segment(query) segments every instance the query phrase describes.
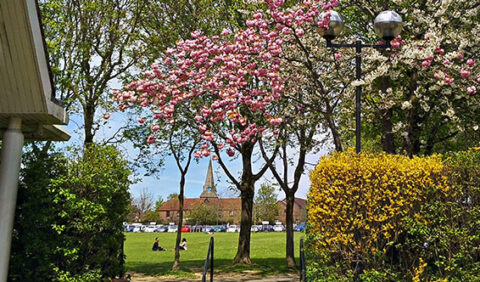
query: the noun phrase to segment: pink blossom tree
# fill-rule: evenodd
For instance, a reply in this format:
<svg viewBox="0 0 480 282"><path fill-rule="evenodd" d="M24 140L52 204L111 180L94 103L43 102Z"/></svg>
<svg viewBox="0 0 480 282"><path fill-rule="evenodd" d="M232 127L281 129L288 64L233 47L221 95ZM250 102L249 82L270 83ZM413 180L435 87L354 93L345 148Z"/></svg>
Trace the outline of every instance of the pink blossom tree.
<svg viewBox="0 0 480 282"><path fill-rule="evenodd" d="M255 182L265 173L278 151L279 145L273 147L271 156L266 158L266 163L257 172L253 172L253 156L259 140L265 135L277 136L279 127L283 122L284 107L279 102L285 93L286 81L295 77L282 65L286 60L282 54L289 48L296 50L302 46L298 44L298 38L304 35L303 26L308 26L310 30L319 26L325 26L328 22L317 23L316 18L319 13L318 7L328 9L335 5L336 1L322 6L317 2L306 1L301 5L294 8L284 8L282 0L266 1L268 13L257 12L246 22L247 28L234 34L224 29L220 36L207 37L197 32L192 33L192 39L178 42L176 47L166 50L164 59L161 63L152 65L151 70L144 72L142 79L126 86L124 91L115 93L122 111L131 106L138 106L151 109L155 118L164 120L168 123L191 122L192 118L186 118L187 114L195 113L193 119L198 127L193 130L204 140L200 150L194 153L196 158L212 156L216 159L232 183L240 190L242 202L241 229L235 263L250 263L250 229L251 225ZM231 157L240 156L242 165L240 178L234 177L224 155ZM149 136L147 140L150 144L155 142L154 136ZM302 172L304 162L300 162Z"/></svg>

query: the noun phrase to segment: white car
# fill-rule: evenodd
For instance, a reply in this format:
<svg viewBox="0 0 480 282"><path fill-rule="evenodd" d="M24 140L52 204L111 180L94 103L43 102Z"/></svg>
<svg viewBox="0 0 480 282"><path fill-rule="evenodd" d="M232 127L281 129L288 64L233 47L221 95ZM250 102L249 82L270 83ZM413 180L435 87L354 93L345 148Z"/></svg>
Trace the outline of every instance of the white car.
<svg viewBox="0 0 480 282"><path fill-rule="evenodd" d="M280 232L285 231L285 227L284 226L280 224L277 224L273 226L273 230L276 232Z"/></svg>
<svg viewBox="0 0 480 282"><path fill-rule="evenodd" d="M157 227L155 226L148 226L144 228L143 232L152 233L156 231Z"/></svg>
<svg viewBox="0 0 480 282"><path fill-rule="evenodd" d="M261 230L261 226L256 225L252 225L251 228L251 232L257 232Z"/></svg>
<svg viewBox="0 0 480 282"><path fill-rule="evenodd" d="M227 228L226 232L238 232L237 226L235 225L231 225Z"/></svg>
<svg viewBox="0 0 480 282"><path fill-rule="evenodd" d="M178 226L176 225L169 225L168 228L168 232L177 232L178 230Z"/></svg>

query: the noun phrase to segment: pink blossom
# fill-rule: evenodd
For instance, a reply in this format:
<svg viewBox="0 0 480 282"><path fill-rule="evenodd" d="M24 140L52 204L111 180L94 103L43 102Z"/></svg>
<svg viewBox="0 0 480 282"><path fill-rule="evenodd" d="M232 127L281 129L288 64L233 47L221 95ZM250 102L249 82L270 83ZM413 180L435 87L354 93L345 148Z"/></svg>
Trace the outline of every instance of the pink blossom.
<svg viewBox="0 0 480 282"><path fill-rule="evenodd" d="M195 116L194 120L196 121L194 122L198 122L197 123L201 121L202 121L203 117L198 115L196 116Z"/></svg>
<svg viewBox="0 0 480 282"><path fill-rule="evenodd" d="M269 119L269 123L274 126L276 126L281 125L281 124L283 121L283 119L279 117L277 118L271 118Z"/></svg>
<svg viewBox="0 0 480 282"><path fill-rule="evenodd" d="M443 62L444 65L450 65L451 63L452 62L447 59L446 58Z"/></svg>
<svg viewBox="0 0 480 282"><path fill-rule="evenodd" d="M110 118L110 114L107 113L103 115L103 118L107 120Z"/></svg>
<svg viewBox="0 0 480 282"><path fill-rule="evenodd" d="M435 50L436 53L440 54L444 54L444 49L440 48L442 47L437 47Z"/></svg>
<svg viewBox="0 0 480 282"><path fill-rule="evenodd" d="M160 126L156 124L154 125L152 125L151 128L152 131L156 131L159 130Z"/></svg>
<svg viewBox="0 0 480 282"><path fill-rule="evenodd" d="M472 95L476 93L476 88L475 86L471 86L467 88L467 93L470 95Z"/></svg>
<svg viewBox="0 0 480 282"><path fill-rule="evenodd" d="M224 148L224 144L218 144L217 146L219 150L223 149Z"/></svg>
<svg viewBox="0 0 480 282"><path fill-rule="evenodd" d="M204 157L206 157L210 156L211 152L209 149L203 149L202 148L201 153Z"/></svg>
<svg viewBox="0 0 480 282"><path fill-rule="evenodd" d="M226 150L227 155L231 157L233 157L235 154L235 152L230 148Z"/></svg>
<svg viewBox="0 0 480 282"><path fill-rule="evenodd" d="M223 29L221 33L222 36L225 36L230 34L230 31L226 29Z"/></svg>
<svg viewBox="0 0 480 282"><path fill-rule="evenodd" d="M151 135L150 134L147 138L147 143L149 144L153 144L155 141L155 137Z"/></svg>
<svg viewBox="0 0 480 282"><path fill-rule="evenodd" d="M401 45L401 43L397 40L395 39L391 41L391 46L395 48L399 48Z"/></svg>
<svg viewBox="0 0 480 282"><path fill-rule="evenodd" d="M475 61L472 59L468 59L467 61L467 65L471 67L473 67L475 65Z"/></svg>
<svg viewBox="0 0 480 282"><path fill-rule="evenodd" d="M335 53L334 56L335 59L338 60L342 58L342 54L340 53Z"/></svg>
<svg viewBox="0 0 480 282"><path fill-rule="evenodd" d="M139 118L138 121L141 125L142 124L146 121L146 118L142 117L143 118Z"/></svg>
<svg viewBox="0 0 480 282"><path fill-rule="evenodd" d="M425 60L422 62L422 66L425 67L429 67L431 65L431 61L429 60Z"/></svg>
<svg viewBox="0 0 480 282"><path fill-rule="evenodd" d="M445 83L449 84L449 85L453 83L454 82L454 78L447 74L445 76Z"/></svg>
<svg viewBox="0 0 480 282"><path fill-rule="evenodd" d="M458 54L457 57L458 60L462 60L464 57L464 53L462 52Z"/></svg>
<svg viewBox="0 0 480 282"><path fill-rule="evenodd" d="M461 76L464 78L466 78L470 76L471 72L470 70L462 68L460 72Z"/></svg>
<svg viewBox="0 0 480 282"><path fill-rule="evenodd" d="M296 29L296 31L295 32L298 37L302 37L304 34L304 30L302 29Z"/></svg>
<svg viewBox="0 0 480 282"><path fill-rule="evenodd" d="M197 159L202 157L202 153L200 151L196 151L194 154L194 158L198 158Z"/></svg>
<svg viewBox="0 0 480 282"><path fill-rule="evenodd" d="M479 76L478 75L476 79L477 83L480 83L480 75Z"/></svg>
<svg viewBox="0 0 480 282"><path fill-rule="evenodd" d="M213 160L218 160L219 158L215 153L212 157Z"/></svg>

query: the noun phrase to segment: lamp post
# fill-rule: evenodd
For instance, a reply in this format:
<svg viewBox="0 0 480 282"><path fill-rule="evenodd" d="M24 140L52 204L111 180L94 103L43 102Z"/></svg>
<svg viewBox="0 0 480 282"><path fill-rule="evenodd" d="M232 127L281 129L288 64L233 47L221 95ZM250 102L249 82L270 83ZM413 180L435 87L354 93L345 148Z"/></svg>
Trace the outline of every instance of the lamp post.
<svg viewBox="0 0 480 282"><path fill-rule="evenodd" d="M318 16L321 22L326 15L330 15L330 20L328 29L321 29L320 33L327 41L327 47L334 48L355 48L356 54L355 64L356 66L356 79L360 81L362 72L361 63L361 53L363 48L385 49L391 47L390 41L400 34L403 22L399 14L393 11L383 11L374 19L374 29L376 34L385 41L385 44L365 44L360 40L350 44L342 43L334 43L331 41L343 32L344 23L340 15L336 12L332 10L332 11L322 13ZM355 108L356 114L356 153L360 153L361 149L361 100L362 88L359 84L356 88L356 104Z"/></svg>

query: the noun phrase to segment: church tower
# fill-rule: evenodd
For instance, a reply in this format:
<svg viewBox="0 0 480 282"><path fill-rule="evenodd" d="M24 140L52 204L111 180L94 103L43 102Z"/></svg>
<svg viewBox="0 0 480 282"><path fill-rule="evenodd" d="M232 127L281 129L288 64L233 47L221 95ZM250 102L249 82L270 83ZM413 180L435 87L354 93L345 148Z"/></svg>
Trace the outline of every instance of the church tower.
<svg viewBox="0 0 480 282"><path fill-rule="evenodd" d="M203 191L200 196L200 198L218 198L216 188L214 183L214 179L212 165L212 160L210 160L208 169L205 183L203 187Z"/></svg>

